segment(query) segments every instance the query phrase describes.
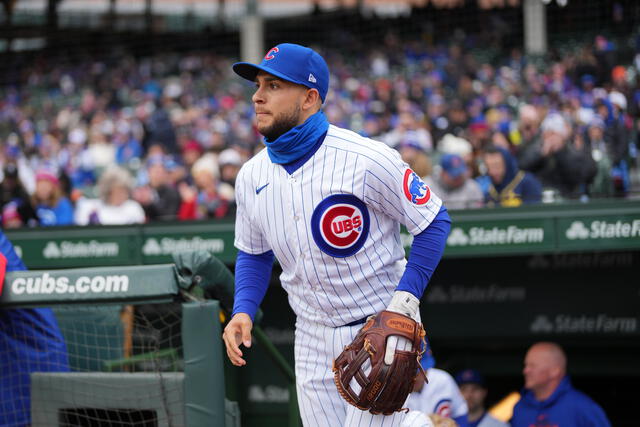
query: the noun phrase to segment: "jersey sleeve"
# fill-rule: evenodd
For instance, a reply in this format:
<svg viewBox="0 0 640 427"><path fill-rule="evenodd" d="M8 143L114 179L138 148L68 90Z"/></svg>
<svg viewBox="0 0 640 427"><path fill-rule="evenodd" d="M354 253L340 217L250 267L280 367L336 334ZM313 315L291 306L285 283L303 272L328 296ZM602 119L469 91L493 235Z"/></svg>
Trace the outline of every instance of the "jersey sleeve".
<svg viewBox="0 0 640 427"><path fill-rule="evenodd" d="M459 419L460 418L466 418L468 414L468 407L466 401L462 395L457 384L452 376L448 372L444 371L446 375L447 386L449 390L451 397L451 418Z"/></svg>
<svg viewBox="0 0 640 427"><path fill-rule="evenodd" d="M248 168L249 164L245 164L245 167L241 168L236 180L236 199L237 207L235 225L235 233L234 246L238 249L249 254L254 255L263 254L271 249L265 238L252 207L255 206L254 200L255 196L255 188L252 183L251 174L252 168Z"/></svg>
<svg viewBox="0 0 640 427"><path fill-rule="evenodd" d="M21 258L17 254L15 250L13 245L6 236L3 231L0 231L0 253L4 255L6 259L6 271L23 271L27 269Z"/></svg>
<svg viewBox="0 0 640 427"><path fill-rule="evenodd" d="M376 147L376 155L369 157L366 171L364 175L364 201L374 209L387 215L405 226L412 235L416 235L423 231L433 220L438 213L442 204L441 200L407 164L402 160L398 152L379 143Z"/></svg>

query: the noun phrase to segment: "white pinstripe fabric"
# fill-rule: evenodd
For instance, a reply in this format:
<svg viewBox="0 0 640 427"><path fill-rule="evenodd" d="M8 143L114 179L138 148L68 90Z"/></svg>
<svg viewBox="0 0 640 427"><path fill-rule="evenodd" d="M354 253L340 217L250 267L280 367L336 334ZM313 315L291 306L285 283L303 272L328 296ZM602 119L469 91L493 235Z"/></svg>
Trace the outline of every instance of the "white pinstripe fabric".
<svg viewBox="0 0 640 427"><path fill-rule="evenodd" d="M454 378L446 371L436 368L430 368L427 372L428 382L421 391L410 394L405 404L409 408L427 413L434 413L445 417L454 418L467 415L468 411L467 403L462 395Z"/></svg>

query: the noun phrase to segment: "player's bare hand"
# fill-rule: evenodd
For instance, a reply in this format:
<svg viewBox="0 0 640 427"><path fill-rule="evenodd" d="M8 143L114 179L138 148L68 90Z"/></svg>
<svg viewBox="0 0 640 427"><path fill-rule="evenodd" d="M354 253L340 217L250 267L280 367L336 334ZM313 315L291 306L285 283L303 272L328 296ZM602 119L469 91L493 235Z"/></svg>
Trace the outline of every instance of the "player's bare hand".
<svg viewBox="0 0 640 427"><path fill-rule="evenodd" d="M240 344L244 345L248 349L251 345L251 332L253 323L249 315L245 313L236 313L226 326L223 333L223 339L225 343L227 354L232 364L236 366L242 366L246 365L246 361L242 358L243 354L240 348Z"/></svg>

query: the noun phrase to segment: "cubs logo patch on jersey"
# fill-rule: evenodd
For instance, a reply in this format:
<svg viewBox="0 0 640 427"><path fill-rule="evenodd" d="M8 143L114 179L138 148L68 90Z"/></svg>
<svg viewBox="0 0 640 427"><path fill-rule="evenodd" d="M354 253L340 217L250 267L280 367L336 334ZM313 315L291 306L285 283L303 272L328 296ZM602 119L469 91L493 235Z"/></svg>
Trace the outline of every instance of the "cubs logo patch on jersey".
<svg viewBox="0 0 640 427"><path fill-rule="evenodd" d="M341 258L353 255L364 245L368 235L370 222L368 209L364 203L355 196L346 194L336 194L327 197L318 204L314 210L311 220L311 228L314 241L322 251L331 256Z"/></svg>
<svg viewBox="0 0 640 427"><path fill-rule="evenodd" d="M405 196L410 202L416 205L424 205L430 200L431 192L429 188L415 172L411 169L407 168L404 174L403 184L403 188Z"/></svg>
<svg viewBox="0 0 640 427"><path fill-rule="evenodd" d="M452 416L452 403L451 399L441 399L436 405L433 412L434 413L441 416L449 418Z"/></svg>

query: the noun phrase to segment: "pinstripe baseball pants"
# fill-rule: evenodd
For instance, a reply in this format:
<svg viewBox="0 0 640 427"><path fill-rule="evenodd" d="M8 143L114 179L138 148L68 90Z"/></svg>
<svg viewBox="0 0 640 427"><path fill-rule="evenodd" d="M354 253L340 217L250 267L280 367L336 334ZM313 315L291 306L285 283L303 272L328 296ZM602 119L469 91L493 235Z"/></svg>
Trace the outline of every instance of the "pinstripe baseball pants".
<svg viewBox="0 0 640 427"><path fill-rule="evenodd" d="M409 413L397 412L390 416L374 415L348 404L339 394L334 382L332 368L333 359L341 352L345 345L353 341L362 324L334 328L298 318L296 322L295 341L295 367L297 396L301 417L305 427L391 427L396 426L427 427L432 425L424 416L416 416L415 410Z"/></svg>

